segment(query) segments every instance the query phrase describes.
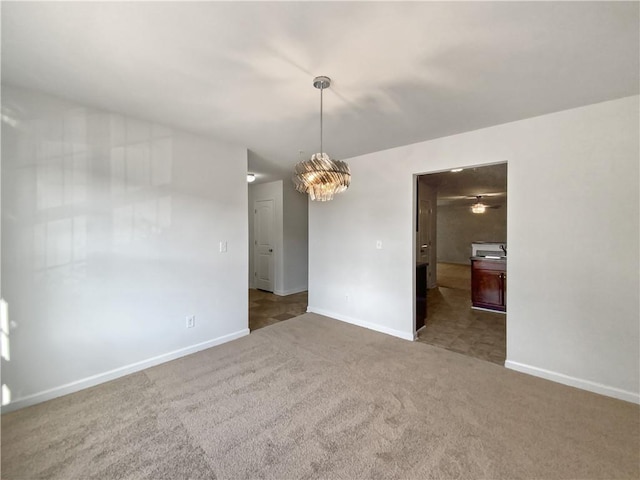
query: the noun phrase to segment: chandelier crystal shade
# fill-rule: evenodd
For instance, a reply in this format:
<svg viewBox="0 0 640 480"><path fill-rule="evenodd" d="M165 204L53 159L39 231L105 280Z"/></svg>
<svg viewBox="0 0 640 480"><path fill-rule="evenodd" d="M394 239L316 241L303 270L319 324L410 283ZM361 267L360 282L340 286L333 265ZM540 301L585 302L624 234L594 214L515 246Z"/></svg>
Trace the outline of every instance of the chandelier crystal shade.
<svg viewBox="0 0 640 480"><path fill-rule="evenodd" d="M314 79L314 87L320 89L320 152L315 154L308 160L302 161L296 164L292 181L297 191L304 193L308 193L312 201L327 201L332 200L334 195L345 191L349 187L351 179L350 169L347 163L339 160L332 160L327 153L323 152L322 144L323 128L323 89L330 87L331 79L325 76L319 76Z"/></svg>

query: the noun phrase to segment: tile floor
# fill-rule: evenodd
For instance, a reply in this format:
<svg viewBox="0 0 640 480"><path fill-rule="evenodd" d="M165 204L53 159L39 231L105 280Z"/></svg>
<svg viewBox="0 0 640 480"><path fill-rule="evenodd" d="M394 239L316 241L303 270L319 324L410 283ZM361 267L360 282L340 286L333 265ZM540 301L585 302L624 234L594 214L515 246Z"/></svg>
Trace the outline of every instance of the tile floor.
<svg viewBox="0 0 640 480"><path fill-rule="evenodd" d="M470 278L470 266L439 263L437 273L438 287L427 291L427 317L426 326L419 332L418 341L436 346L498 364L503 365L506 357L506 315L502 314L471 309Z"/></svg>
<svg viewBox="0 0 640 480"><path fill-rule="evenodd" d="M254 289L249 289L249 329L252 331L282 321L286 320L305 313L307 308L307 291L286 296L279 296L272 293Z"/></svg>

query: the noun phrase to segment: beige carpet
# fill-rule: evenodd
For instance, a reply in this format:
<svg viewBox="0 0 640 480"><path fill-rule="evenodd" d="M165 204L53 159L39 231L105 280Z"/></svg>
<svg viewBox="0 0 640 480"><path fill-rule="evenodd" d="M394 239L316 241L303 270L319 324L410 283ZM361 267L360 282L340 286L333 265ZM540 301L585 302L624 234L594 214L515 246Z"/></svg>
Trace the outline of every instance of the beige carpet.
<svg viewBox="0 0 640 480"><path fill-rule="evenodd" d="M2 416L2 479L46 478L73 479L159 479L326 478L330 479L519 478L637 479L640 475L639 406L538 379L429 345L408 342L309 313L262 329L244 338L97 387Z"/></svg>

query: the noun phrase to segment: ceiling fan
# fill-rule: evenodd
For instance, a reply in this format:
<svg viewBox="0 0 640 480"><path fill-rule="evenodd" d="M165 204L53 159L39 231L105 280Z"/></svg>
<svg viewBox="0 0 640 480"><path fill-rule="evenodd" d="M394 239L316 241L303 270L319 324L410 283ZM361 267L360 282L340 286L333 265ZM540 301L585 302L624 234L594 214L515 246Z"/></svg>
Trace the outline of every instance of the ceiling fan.
<svg viewBox="0 0 640 480"><path fill-rule="evenodd" d="M490 192L488 193L483 193L479 195L438 195L437 200L439 206L449 206L465 208L469 208L470 204L469 201L474 199L476 204L481 203L485 205L485 208L501 208L502 205L495 202L505 201L498 197L506 197L506 192ZM481 200L490 199L491 205L489 205Z"/></svg>
<svg viewBox="0 0 640 480"><path fill-rule="evenodd" d="M476 202L471 207L471 211L476 214L484 213L488 209L496 209L501 208L502 204L492 205L487 205L481 202L483 197L493 196L490 194L486 195L477 195L474 197L465 197L471 199L475 198Z"/></svg>

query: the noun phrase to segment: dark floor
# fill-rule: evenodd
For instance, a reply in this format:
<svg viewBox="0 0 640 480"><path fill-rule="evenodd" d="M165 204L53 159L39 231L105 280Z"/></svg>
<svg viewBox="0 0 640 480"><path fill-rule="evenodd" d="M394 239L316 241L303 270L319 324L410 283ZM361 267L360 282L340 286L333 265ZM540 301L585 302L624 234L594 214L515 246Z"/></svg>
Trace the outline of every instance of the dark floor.
<svg viewBox="0 0 640 480"><path fill-rule="evenodd" d="M298 316L306 312L307 308L307 291L286 296L279 296L272 293L254 289L249 289L249 327L250 331Z"/></svg>
<svg viewBox="0 0 640 480"><path fill-rule="evenodd" d="M506 357L506 314L471 309L470 276L470 266L439 263L437 272L438 287L428 291L427 300L427 315L426 326L419 332L418 341L498 364L503 365Z"/></svg>

